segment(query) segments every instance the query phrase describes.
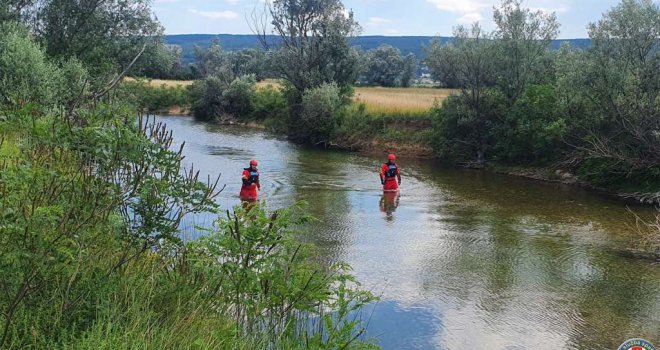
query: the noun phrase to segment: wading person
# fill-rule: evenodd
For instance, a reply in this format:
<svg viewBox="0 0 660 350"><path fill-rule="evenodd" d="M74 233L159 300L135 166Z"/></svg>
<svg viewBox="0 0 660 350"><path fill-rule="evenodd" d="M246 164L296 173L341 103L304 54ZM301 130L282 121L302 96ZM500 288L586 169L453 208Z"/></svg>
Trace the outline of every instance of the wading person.
<svg viewBox="0 0 660 350"><path fill-rule="evenodd" d="M399 190L399 186L401 182L400 170L398 166L395 162L396 158L394 154L389 154L388 158L388 162L384 163L381 168L380 175L381 183L385 192L395 192Z"/></svg>
<svg viewBox="0 0 660 350"><path fill-rule="evenodd" d="M259 173L257 168L258 164L257 160L252 159L249 163L249 167L244 169L242 175L242 185L241 190L239 196L244 201L256 201L258 196L258 190L260 190L260 186Z"/></svg>

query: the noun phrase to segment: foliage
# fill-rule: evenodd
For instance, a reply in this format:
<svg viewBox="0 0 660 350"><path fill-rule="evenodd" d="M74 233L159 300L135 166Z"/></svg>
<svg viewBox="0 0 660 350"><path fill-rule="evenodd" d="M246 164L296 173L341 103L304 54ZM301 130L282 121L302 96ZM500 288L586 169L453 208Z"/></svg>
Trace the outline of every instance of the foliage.
<svg viewBox="0 0 660 350"><path fill-rule="evenodd" d="M44 1L26 0L15 2L14 10L35 35L37 40L43 44L48 55L62 59L75 58L84 63L90 74L96 78L89 82L97 92L101 91L109 81L126 67L148 46L158 42L154 38L162 32L161 25L152 19L150 1L144 0L77 1L73 0L48 0Z"/></svg>
<svg viewBox="0 0 660 350"><path fill-rule="evenodd" d="M62 73L55 64L49 61L41 48L32 39L25 28L12 22L0 23L0 106L7 106L11 108L20 109L28 105L39 104L45 108L54 107L57 101L59 86L62 82Z"/></svg>
<svg viewBox="0 0 660 350"><path fill-rule="evenodd" d="M495 9L493 16L497 29L493 34L494 39L497 40L497 49L498 53L496 62L498 74L497 79L498 86L507 98L513 103L519 98L528 84L538 81L538 73L542 71L539 67L543 63L542 58L552 42L558 36L559 26L554 13L548 14L540 10L533 12L529 9L521 7L522 0L504 0L499 8Z"/></svg>
<svg viewBox="0 0 660 350"><path fill-rule="evenodd" d="M164 112L173 107L190 107L192 104L189 88L180 85L174 86L168 86L164 84L160 86L153 86L147 81L137 80L125 81L115 93L122 101L129 102L137 108L146 112L153 113Z"/></svg>
<svg viewBox="0 0 660 350"><path fill-rule="evenodd" d="M335 83L323 85L317 88L308 90L303 96L299 128L297 131L298 137L303 138L314 144L328 144L332 138L333 134L337 126L337 113L342 105L341 93L339 88Z"/></svg>
<svg viewBox="0 0 660 350"><path fill-rule="evenodd" d="M436 113L438 118L434 128L437 139L435 143L439 155L444 158L451 158L469 160L476 160L478 164L483 164L492 145L492 127L499 117L499 94L490 88L494 82L495 76L493 55L495 51L495 46L489 35L484 33L478 24L474 24L470 31L460 25L455 31L455 50L450 51L457 56L452 60L456 63L454 68L456 77L462 87L460 97L451 97L443 102L443 111Z"/></svg>
<svg viewBox="0 0 660 350"><path fill-rule="evenodd" d="M254 75L247 75L238 78L231 82L227 89L223 93L224 112L227 114L240 119L250 119L254 110L253 102L256 91L256 79Z"/></svg>
<svg viewBox="0 0 660 350"><path fill-rule="evenodd" d="M483 159L492 155L495 137L494 128L502 112L504 97L494 89L482 91L479 96L479 103L475 106L471 106L465 95L448 97L441 106L435 109L433 127L434 131L432 143L439 157L446 160L470 164L476 159L478 165L482 165Z"/></svg>
<svg viewBox="0 0 660 350"><path fill-rule="evenodd" d="M405 88L410 87L412 81L415 76L417 65L417 60L415 56L411 53L406 56L403 60L403 68L401 74L400 81L400 85Z"/></svg>
<svg viewBox="0 0 660 350"><path fill-rule="evenodd" d="M283 78L290 82L292 87L302 94L308 89L317 87L325 83L335 82L338 86L343 87L355 81L357 58L349 48L348 39L360 30L358 23L354 20L352 12L345 16L343 4L338 0L274 0L270 6L269 10L272 21L273 30L279 36L278 53L275 58L274 64ZM266 28L259 28L262 32Z"/></svg>
<svg viewBox="0 0 660 350"><path fill-rule="evenodd" d="M219 77L211 76L203 80L195 82L191 88L191 99L193 102L193 113L196 118L203 120L214 120L218 118L231 117L244 120L251 119L254 109L254 96L256 92L256 81L254 75L248 75L228 82Z"/></svg>
<svg viewBox="0 0 660 350"><path fill-rule="evenodd" d="M459 56L456 48L452 43L442 44L440 40L437 38L431 41L429 45L425 50L426 56L424 63L430 70L431 76L433 80L439 82L443 87L450 88L459 88L461 83L457 76L457 68Z"/></svg>
<svg viewBox="0 0 660 350"><path fill-rule="evenodd" d="M613 182L647 176L660 166L660 139L657 134L660 129L660 106L658 76L660 65L660 7L650 1L625 0L606 14L601 21L590 25L589 30L593 45L585 54L567 53L562 65L566 71L558 83L566 92L565 102L569 119L582 137L578 147L586 161L583 165L591 168L585 174L593 173L596 168L600 174L609 174L609 180Z"/></svg>
<svg viewBox="0 0 660 350"><path fill-rule="evenodd" d="M559 115L559 111L556 107L557 99L554 87L550 85L541 85L537 86L530 86L524 91L522 96L505 116L501 123L496 126L495 135L495 145L494 156L499 160L511 164L543 164L561 157L564 146L563 141L567 130L566 123Z"/></svg>
<svg viewBox="0 0 660 350"><path fill-rule="evenodd" d="M260 121L264 121L270 129L277 132L286 133L286 121L289 115L288 104L283 94L280 89L270 86L257 90L253 97L253 105L254 109L252 115L253 119Z"/></svg>
<svg viewBox="0 0 660 350"><path fill-rule="evenodd" d="M367 51L365 59L365 82L368 84L390 87L402 85L402 77L404 66L404 61L399 50L389 45L383 45L375 49Z"/></svg>

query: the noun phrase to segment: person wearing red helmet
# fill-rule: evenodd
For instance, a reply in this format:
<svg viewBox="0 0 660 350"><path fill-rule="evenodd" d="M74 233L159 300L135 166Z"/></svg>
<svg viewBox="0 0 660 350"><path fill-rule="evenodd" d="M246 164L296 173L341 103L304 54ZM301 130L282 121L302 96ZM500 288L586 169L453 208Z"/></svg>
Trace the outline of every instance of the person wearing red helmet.
<svg viewBox="0 0 660 350"><path fill-rule="evenodd" d="M257 168L258 164L257 160L252 159L249 163L249 168L244 168L242 175L242 185L239 197L244 200L253 201L257 200L258 194L257 190L260 190L260 186L259 173Z"/></svg>
<svg viewBox="0 0 660 350"><path fill-rule="evenodd" d="M383 186L383 190L387 192L394 192L398 191L401 180L400 170L397 164L395 163L396 157L394 154L389 154L388 158L388 162L384 163L381 167L380 175L381 183Z"/></svg>

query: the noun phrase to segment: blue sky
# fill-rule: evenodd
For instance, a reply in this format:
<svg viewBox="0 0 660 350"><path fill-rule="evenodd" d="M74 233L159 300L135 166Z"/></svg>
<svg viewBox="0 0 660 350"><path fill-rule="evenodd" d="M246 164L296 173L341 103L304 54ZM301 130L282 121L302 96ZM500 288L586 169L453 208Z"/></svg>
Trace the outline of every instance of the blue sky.
<svg viewBox="0 0 660 350"><path fill-rule="evenodd" d="M459 24L468 24L478 20L488 30L493 29L492 16L492 7L501 4L499 0L343 0L345 7L353 10L356 18L362 27L362 35L386 35L390 36L409 35L433 35L450 36L454 27ZM264 0L154 0L154 10L157 16L166 29L166 34L252 34L247 20L254 9L263 9ZM559 38L580 38L587 37L586 24L599 20L603 13L617 4L620 0L525 0L525 5L530 8L555 12L561 25Z"/></svg>

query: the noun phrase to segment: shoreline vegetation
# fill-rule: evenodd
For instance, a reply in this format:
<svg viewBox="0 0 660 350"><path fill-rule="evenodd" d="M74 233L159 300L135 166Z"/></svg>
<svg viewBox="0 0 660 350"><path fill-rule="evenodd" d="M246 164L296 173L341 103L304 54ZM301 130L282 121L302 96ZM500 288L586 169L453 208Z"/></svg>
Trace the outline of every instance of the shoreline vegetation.
<svg viewBox="0 0 660 350"><path fill-rule="evenodd" d="M374 155L381 155L396 151L399 156L418 158L437 158L430 141L428 132L432 125L432 108L438 108L447 97L461 93L456 89L437 89L426 87L394 88L372 87L355 87L353 102L347 113L367 115L366 119L377 117L379 121L370 123L364 129L354 129L337 136L324 147L328 148ZM557 166L519 166L496 163L483 165L472 163L456 163L458 167L480 169L497 173L547 182L552 182L581 187L630 203L656 205L660 204L660 193L615 190L585 181L569 171ZM191 101L183 101L185 106L178 105L180 100L175 99L168 103L168 96L185 93L185 89L195 83L189 80L179 81L174 80L142 79L126 78L127 84L137 84L147 92L146 96L160 96L161 106L157 102L141 101L145 112L153 114L194 116L191 106ZM230 125L236 125L273 131L268 122L251 119L229 117L214 122ZM271 89L281 89L282 84L272 79L256 83L256 94Z"/></svg>

